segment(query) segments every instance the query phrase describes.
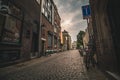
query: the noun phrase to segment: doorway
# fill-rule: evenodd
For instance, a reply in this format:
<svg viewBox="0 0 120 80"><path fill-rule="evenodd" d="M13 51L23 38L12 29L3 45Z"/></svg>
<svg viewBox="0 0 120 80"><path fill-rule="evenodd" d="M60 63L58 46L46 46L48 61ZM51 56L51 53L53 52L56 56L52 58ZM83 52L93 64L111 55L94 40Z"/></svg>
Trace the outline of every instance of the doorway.
<svg viewBox="0 0 120 80"><path fill-rule="evenodd" d="M42 55L45 55L45 42L46 41L42 40L41 47L41 51Z"/></svg>
<svg viewBox="0 0 120 80"><path fill-rule="evenodd" d="M32 58L37 57L38 47L38 38L37 33L33 32L32 35L32 41L31 52L31 56Z"/></svg>

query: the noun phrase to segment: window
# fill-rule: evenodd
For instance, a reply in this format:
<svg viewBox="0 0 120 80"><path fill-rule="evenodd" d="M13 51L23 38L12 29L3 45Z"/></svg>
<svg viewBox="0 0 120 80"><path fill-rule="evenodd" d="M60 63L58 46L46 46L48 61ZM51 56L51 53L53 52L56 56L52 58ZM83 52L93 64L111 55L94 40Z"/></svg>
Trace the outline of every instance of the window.
<svg viewBox="0 0 120 80"><path fill-rule="evenodd" d="M57 39L58 38L54 37L54 46L56 49L57 45Z"/></svg>
<svg viewBox="0 0 120 80"><path fill-rule="evenodd" d="M52 37L48 32L48 47L51 48L52 46Z"/></svg>
<svg viewBox="0 0 120 80"><path fill-rule="evenodd" d="M51 10L52 9L51 6L51 2L49 0L48 5L48 9Z"/></svg>
<svg viewBox="0 0 120 80"><path fill-rule="evenodd" d="M44 14L45 12L44 6L42 10L43 12Z"/></svg>
<svg viewBox="0 0 120 80"><path fill-rule="evenodd" d="M45 15L45 10L46 6L45 5L45 1L43 1L42 11Z"/></svg>
<svg viewBox="0 0 120 80"><path fill-rule="evenodd" d="M42 11L47 19L51 22L52 22L52 5L50 1L51 0L45 0L43 4L43 8Z"/></svg>
<svg viewBox="0 0 120 80"><path fill-rule="evenodd" d="M7 42L17 42L18 43L20 39L20 33L21 21L14 18L10 16L9 16L6 18L6 22L4 28L2 39L3 43L4 41Z"/></svg>
<svg viewBox="0 0 120 80"><path fill-rule="evenodd" d="M48 14L46 10L45 12L45 16L48 17Z"/></svg>
<svg viewBox="0 0 120 80"><path fill-rule="evenodd" d="M54 28L54 32L57 33L57 26L55 22Z"/></svg>
<svg viewBox="0 0 120 80"><path fill-rule="evenodd" d="M50 7L50 2L48 2L48 7Z"/></svg>
<svg viewBox="0 0 120 80"><path fill-rule="evenodd" d="M15 6L11 4L9 4L8 7L9 7L8 10L8 14L5 14L0 12L0 42L6 42L15 43L19 43L20 41L20 35L22 20L22 13L20 9Z"/></svg>
<svg viewBox="0 0 120 80"><path fill-rule="evenodd" d="M45 1L45 6L47 7L48 6L47 2L49 1Z"/></svg>
<svg viewBox="0 0 120 80"><path fill-rule="evenodd" d="M52 13L48 12L48 17L47 17L50 22L51 22L51 14Z"/></svg>
<svg viewBox="0 0 120 80"><path fill-rule="evenodd" d="M0 16L0 39L1 39L3 26L4 26L5 19L5 15L4 17L1 13Z"/></svg>
<svg viewBox="0 0 120 80"><path fill-rule="evenodd" d="M45 31L46 33L45 29L42 28L42 38L45 38Z"/></svg>
<svg viewBox="0 0 120 80"><path fill-rule="evenodd" d="M57 29L58 28L54 27L54 32L57 33Z"/></svg>
<svg viewBox="0 0 120 80"><path fill-rule="evenodd" d="M48 13L48 19L50 22L50 15Z"/></svg>

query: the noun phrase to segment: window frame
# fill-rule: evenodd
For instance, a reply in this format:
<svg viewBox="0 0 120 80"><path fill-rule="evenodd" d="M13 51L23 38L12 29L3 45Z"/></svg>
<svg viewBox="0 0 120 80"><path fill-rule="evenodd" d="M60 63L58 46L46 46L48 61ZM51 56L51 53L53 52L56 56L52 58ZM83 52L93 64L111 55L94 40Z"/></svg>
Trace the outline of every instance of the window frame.
<svg viewBox="0 0 120 80"><path fill-rule="evenodd" d="M1 29L1 32L0 33L1 33L1 36L0 36L0 44L13 44L13 45L21 45L21 32L22 32L22 25L23 25L23 11L18 7L15 4L9 3L7 6L10 8L11 7L11 8L15 8L16 9L16 14L18 9L20 11L20 15L19 14L17 15L13 12L13 13L11 13L9 12L4 14L4 13L0 12L1 15L5 17L5 20L4 21ZM4 35L3 35L6 31L5 31L6 23L7 21L6 21L8 17L10 17L16 21L14 22L15 23L15 27L17 27L17 24L19 24L20 23L20 26L18 25L19 26L19 29L17 29L18 30L18 36L19 36L18 43L17 40L16 41L9 41L9 40L8 41L7 40L6 41L2 39L4 38ZM8 22L10 19L8 19ZM17 23L17 22L19 22ZM8 33L8 34L10 34ZM15 34L14 35L15 36ZM14 11L14 10L13 10ZM18 15L19 15L19 16ZM11 23L10 23L11 24ZM12 38L11 39L12 39Z"/></svg>
<svg viewBox="0 0 120 80"><path fill-rule="evenodd" d="M42 9L43 7L42 12L49 22L52 23L52 2L49 0L45 0L43 4L43 5ZM49 5L48 6L48 4L49 4ZM44 10L43 11L43 9L44 9ZM48 17L48 15L49 15L49 16Z"/></svg>
<svg viewBox="0 0 120 80"><path fill-rule="evenodd" d="M1 41L3 33L3 29L5 24L5 20L4 20L1 26L0 37L0 41ZM4 15L2 14L0 13L0 15Z"/></svg>
<svg viewBox="0 0 120 80"><path fill-rule="evenodd" d="M48 48L52 48L52 36L48 31Z"/></svg>

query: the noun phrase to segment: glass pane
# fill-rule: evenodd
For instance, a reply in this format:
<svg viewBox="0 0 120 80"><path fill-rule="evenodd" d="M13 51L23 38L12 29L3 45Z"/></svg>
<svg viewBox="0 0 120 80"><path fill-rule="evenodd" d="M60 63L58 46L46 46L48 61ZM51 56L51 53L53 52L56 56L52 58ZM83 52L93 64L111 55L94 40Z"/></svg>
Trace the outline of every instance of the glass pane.
<svg viewBox="0 0 120 80"><path fill-rule="evenodd" d="M48 47L51 48L52 46L52 37L49 33L48 35Z"/></svg>
<svg viewBox="0 0 120 80"><path fill-rule="evenodd" d="M9 16L8 18L7 16L6 23L4 29L2 40L3 41L4 41L7 42L5 41L10 42L14 42L18 43L20 39L20 31L21 25L21 21L16 19L16 18Z"/></svg>
<svg viewBox="0 0 120 80"><path fill-rule="evenodd" d="M4 25L5 19L5 15L4 17L1 13L0 16L0 37L2 33L2 29Z"/></svg>

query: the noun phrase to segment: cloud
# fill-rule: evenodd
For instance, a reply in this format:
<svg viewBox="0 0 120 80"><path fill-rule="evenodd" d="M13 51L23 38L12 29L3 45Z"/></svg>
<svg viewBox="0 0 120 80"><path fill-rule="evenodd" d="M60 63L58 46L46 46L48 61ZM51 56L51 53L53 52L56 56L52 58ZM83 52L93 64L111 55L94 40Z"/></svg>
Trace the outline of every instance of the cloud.
<svg viewBox="0 0 120 80"><path fill-rule="evenodd" d="M85 19L84 21L82 15L81 6L82 6L86 4L88 4L88 0L54 0L55 3L58 9L59 15L60 13L61 20L61 24L62 30L67 30L71 36L72 37L72 41L76 40L76 36L79 32L81 30L85 30L87 26L87 23Z"/></svg>

